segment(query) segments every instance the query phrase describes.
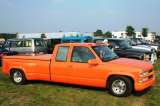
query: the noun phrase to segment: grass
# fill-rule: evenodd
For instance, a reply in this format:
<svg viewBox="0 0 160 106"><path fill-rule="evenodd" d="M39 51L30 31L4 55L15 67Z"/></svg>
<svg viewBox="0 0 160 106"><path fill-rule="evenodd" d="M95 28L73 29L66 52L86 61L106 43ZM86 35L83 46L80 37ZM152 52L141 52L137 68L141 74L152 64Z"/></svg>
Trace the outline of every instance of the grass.
<svg viewBox="0 0 160 106"><path fill-rule="evenodd" d="M34 81L29 83L25 85L20 85L18 86L13 84L8 77L4 76L0 70L0 106L159 106L160 102L160 73L157 72L157 82L155 86L156 87L154 87L148 91L140 94L134 94L128 97L122 98L115 97L110 95L107 90L101 89L89 88L70 85L57 84L53 83L45 82ZM156 65L155 64L155 69L156 71L160 70L160 61L159 59Z"/></svg>

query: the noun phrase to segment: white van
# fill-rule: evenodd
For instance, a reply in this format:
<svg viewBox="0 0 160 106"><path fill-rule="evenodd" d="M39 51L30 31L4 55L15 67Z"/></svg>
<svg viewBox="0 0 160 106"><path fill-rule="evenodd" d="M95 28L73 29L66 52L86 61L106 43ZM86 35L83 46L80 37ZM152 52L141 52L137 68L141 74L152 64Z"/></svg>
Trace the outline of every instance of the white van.
<svg viewBox="0 0 160 106"><path fill-rule="evenodd" d="M19 54L20 53L26 53L24 54L28 53L26 54L31 53L47 53L47 47L44 40L39 38L26 38L28 39L24 38L26 39L11 39L7 40L3 46L3 47L9 51L16 52Z"/></svg>

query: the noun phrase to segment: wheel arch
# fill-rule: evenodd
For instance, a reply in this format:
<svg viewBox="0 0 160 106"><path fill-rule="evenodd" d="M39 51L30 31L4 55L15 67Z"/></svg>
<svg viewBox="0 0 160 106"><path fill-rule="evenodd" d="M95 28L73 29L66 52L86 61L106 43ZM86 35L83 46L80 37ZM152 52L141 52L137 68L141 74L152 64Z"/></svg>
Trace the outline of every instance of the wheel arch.
<svg viewBox="0 0 160 106"><path fill-rule="evenodd" d="M135 81L133 77L134 76L126 75L122 75L116 74L112 74L111 76L110 74L106 80L106 88L110 87L109 86L109 82L112 77L126 77L130 79L133 85L133 89L134 89L134 85Z"/></svg>
<svg viewBox="0 0 160 106"><path fill-rule="evenodd" d="M24 75L26 79L26 76L24 70L20 68L12 68L9 70L9 74L11 77L12 72L15 70L21 71Z"/></svg>

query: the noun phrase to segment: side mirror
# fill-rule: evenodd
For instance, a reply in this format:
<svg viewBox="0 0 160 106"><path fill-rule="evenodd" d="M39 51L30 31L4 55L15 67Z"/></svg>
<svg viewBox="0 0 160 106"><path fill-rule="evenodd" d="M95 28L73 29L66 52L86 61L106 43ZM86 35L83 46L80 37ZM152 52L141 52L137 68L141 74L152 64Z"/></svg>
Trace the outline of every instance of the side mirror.
<svg viewBox="0 0 160 106"><path fill-rule="evenodd" d="M95 59L90 59L88 62L88 64L93 65L98 65L98 61Z"/></svg>

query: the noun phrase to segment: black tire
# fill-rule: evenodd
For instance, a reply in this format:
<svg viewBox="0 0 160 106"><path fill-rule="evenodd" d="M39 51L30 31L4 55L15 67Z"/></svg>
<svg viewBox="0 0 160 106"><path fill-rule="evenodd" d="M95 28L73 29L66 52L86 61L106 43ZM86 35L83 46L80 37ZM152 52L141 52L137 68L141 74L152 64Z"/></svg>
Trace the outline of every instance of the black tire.
<svg viewBox="0 0 160 106"><path fill-rule="evenodd" d="M17 85L22 85L26 83L26 78L24 72L20 70L16 69L15 69L11 71L10 77L13 83ZM16 75L17 73L17 77ZM17 78L17 79L16 80L16 78ZM19 79L18 80L18 78L19 78Z"/></svg>
<svg viewBox="0 0 160 106"><path fill-rule="evenodd" d="M109 80L109 91L113 96L122 97L126 97L130 95L131 95L133 88L133 83L130 78L125 77L121 76L113 76L115 77L111 77ZM118 85L117 83L118 86L119 87L112 87L117 84L115 84L117 80L117 82L119 81ZM124 88L122 88L123 86L120 87L120 80L123 85L124 83ZM117 93L118 91L122 93ZM122 90L119 90L120 89ZM121 92L122 91L124 92Z"/></svg>

